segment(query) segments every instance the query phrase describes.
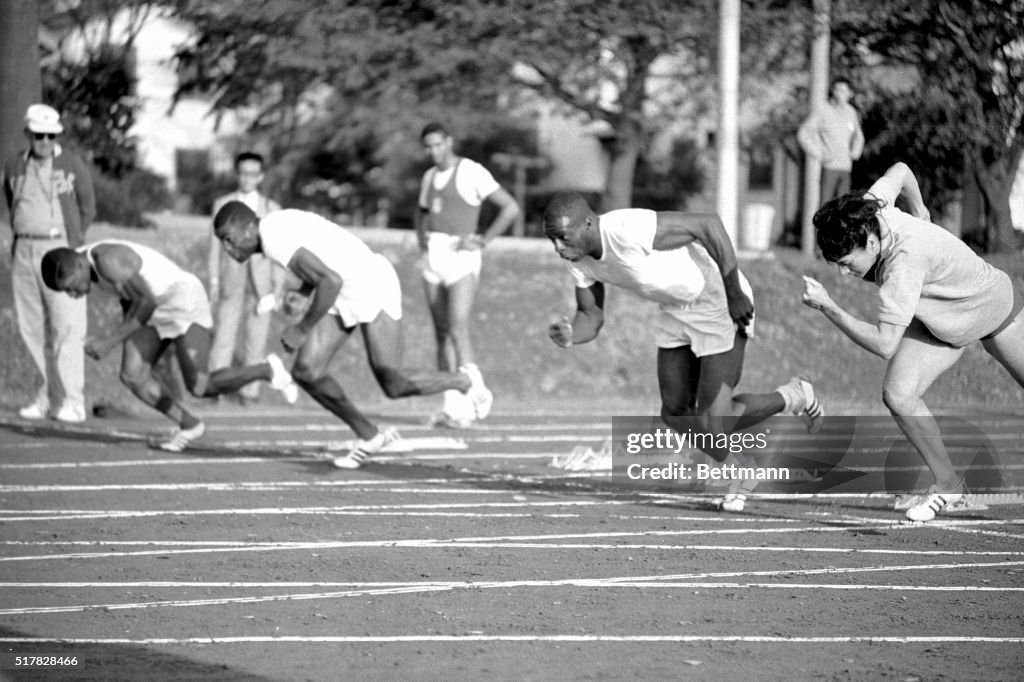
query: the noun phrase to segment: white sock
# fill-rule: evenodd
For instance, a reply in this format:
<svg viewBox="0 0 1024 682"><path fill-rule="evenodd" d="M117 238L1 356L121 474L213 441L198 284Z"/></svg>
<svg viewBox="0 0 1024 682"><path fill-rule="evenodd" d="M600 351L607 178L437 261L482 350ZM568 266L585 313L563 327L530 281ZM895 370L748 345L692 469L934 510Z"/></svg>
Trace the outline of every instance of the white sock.
<svg viewBox="0 0 1024 682"><path fill-rule="evenodd" d="M803 397L801 392L791 381L775 389L783 398L785 406L784 413L793 414L797 413L797 406L802 405Z"/></svg>

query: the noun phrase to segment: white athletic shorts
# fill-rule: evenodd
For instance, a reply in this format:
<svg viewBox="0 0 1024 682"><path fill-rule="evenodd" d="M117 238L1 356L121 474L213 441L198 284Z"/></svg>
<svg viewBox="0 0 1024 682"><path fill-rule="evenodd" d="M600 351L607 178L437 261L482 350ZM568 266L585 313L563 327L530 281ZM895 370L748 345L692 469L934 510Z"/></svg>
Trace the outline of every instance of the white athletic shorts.
<svg viewBox="0 0 1024 682"><path fill-rule="evenodd" d="M374 322L381 310L394 320L400 320L402 316L402 298L400 282L392 264L382 254L373 254L372 276L361 281L357 287L343 282L342 289L329 313L340 317L345 327L349 328L358 324Z"/></svg>
<svg viewBox="0 0 1024 682"><path fill-rule="evenodd" d="M690 346L695 356L700 357L726 352L733 348L737 326L730 317L727 307L714 310L697 310L660 305L655 334L657 347L666 349ZM741 288L753 302L752 290L745 277L740 277ZM754 335L756 314L746 328L746 334L751 339Z"/></svg>
<svg viewBox="0 0 1024 682"><path fill-rule="evenodd" d="M482 250L478 249L474 250L458 249L462 236L438 232L429 232L428 237L427 251L420 260L420 267L423 278L430 284L449 286L469 275L479 276L482 264Z"/></svg>
<svg viewBox="0 0 1024 682"><path fill-rule="evenodd" d="M147 324L155 329L161 339L171 339L183 336L193 323L208 329L213 329L213 321L206 291L198 278L189 272L185 277L176 282L167 292L157 298L156 307Z"/></svg>

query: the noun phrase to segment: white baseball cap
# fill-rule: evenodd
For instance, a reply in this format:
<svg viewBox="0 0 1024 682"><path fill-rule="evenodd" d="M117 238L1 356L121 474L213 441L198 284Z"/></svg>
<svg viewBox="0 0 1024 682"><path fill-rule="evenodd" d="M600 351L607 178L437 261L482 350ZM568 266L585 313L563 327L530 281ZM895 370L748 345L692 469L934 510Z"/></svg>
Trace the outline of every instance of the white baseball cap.
<svg viewBox="0 0 1024 682"><path fill-rule="evenodd" d="M59 134L63 132L63 127L60 121L60 114L53 108L44 104L33 104L28 107L25 118L26 129L31 132L36 133L42 133Z"/></svg>

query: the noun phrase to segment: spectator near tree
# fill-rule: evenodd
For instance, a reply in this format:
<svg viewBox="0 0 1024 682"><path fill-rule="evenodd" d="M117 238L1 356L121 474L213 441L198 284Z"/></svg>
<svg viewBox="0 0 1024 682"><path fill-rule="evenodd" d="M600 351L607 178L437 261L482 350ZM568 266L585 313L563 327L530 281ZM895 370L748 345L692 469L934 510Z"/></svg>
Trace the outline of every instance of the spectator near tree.
<svg viewBox="0 0 1024 682"><path fill-rule="evenodd" d="M28 106L25 118L25 133L30 147L8 159L3 168L2 183L13 229L12 268L12 290L20 334L43 381L33 402L20 410L20 417L39 420L51 416L64 422L80 422L85 420L83 343L87 326L86 301L70 299L48 289L41 279L40 264L45 253L55 247L81 245L86 230L95 216L95 197L90 172L81 158L56 142L64 129L57 111L44 103ZM46 352L48 337L52 346L57 376L48 373ZM60 404L51 414L51 407L60 395Z"/></svg>
<svg viewBox="0 0 1024 682"><path fill-rule="evenodd" d="M807 155L820 161L822 167L819 204L850 191L852 163L861 157L864 146L864 138L858 112L850 103L853 96L852 86L847 79L840 77L832 81L828 101L817 107L799 128L797 137L802 148Z"/></svg>

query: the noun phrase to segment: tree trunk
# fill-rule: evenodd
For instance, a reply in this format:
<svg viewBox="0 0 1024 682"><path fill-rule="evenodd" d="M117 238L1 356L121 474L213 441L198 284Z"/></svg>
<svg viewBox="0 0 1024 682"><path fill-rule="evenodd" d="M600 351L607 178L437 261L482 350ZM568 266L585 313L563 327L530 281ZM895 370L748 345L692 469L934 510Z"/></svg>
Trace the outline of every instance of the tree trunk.
<svg viewBox="0 0 1024 682"><path fill-rule="evenodd" d="M611 156L609 166L607 183L602 199L601 212L624 208L628 208L632 206L633 185L635 172L640 150L640 145L636 136L628 133L623 133L608 146Z"/></svg>
<svg viewBox="0 0 1024 682"><path fill-rule="evenodd" d="M964 183L961 212L960 238L966 241L983 241L983 229L986 222L985 215L985 199L978 185L977 177L972 160L965 161Z"/></svg>
<svg viewBox="0 0 1024 682"><path fill-rule="evenodd" d="M24 126L23 119L28 105L41 101L41 81L38 42L38 21L39 9L37 0L2 0L0 4L0 157L5 158L25 147L27 143L22 133Z"/></svg>
<svg viewBox="0 0 1024 682"><path fill-rule="evenodd" d="M1005 168L1009 160L1004 158L986 167L978 162L977 181L989 207L989 218L987 226L987 251L991 254L1015 250L1015 241L1009 200L1015 174Z"/></svg>

